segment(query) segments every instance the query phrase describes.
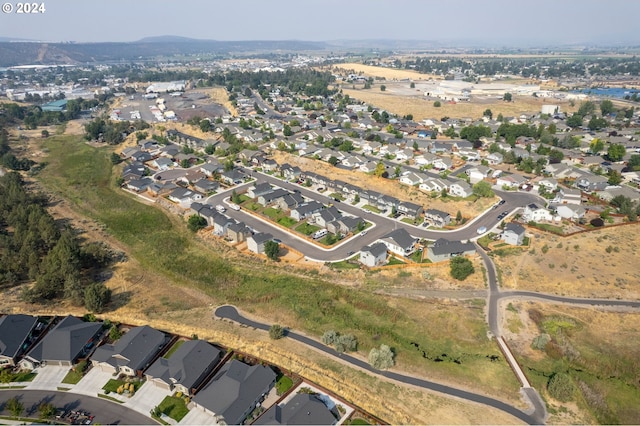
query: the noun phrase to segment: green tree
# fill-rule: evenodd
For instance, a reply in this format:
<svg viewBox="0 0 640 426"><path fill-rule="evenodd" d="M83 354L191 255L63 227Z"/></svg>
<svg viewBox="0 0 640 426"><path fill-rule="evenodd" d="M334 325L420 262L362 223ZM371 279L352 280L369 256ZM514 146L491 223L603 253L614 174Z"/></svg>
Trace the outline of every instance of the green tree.
<svg viewBox="0 0 640 426"><path fill-rule="evenodd" d="M148 134L149 133L140 131L141 132L136 132L136 141L139 142L148 138Z"/></svg>
<svg viewBox="0 0 640 426"><path fill-rule="evenodd" d="M206 119L204 119L199 122L199 126L202 132L209 132L211 129L211 124L210 120Z"/></svg>
<svg viewBox="0 0 640 426"><path fill-rule="evenodd" d="M462 222L463 217L460 210L458 210L456 216L456 221L458 224Z"/></svg>
<svg viewBox="0 0 640 426"><path fill-rule="evenodd" d="M611 144L608 149L607 154L609 161L616 162L622 161L622 160L626 153L626 150L623 144Z"/></svg>
<svg viewBox="0 0 640 426"><path fill-rule="evenodd" d="M386 87L385 85L381 85L380 88L381 91L386 91Z"/></svg>
<svg viewBox="0 0 640 426"><path fill-rule="evenodd" d="M369 353L368 358L369 364L374 368L381 370L390 369L395 363L394 359L395 355L389 346L382 344L379 349L377 348L372 348Z"/></svg>
<svg viewBox="0 0 640 426"><path fill-rule="evenodd" d="M354 335L350 334L340 335L335 343L335 347L336 351L340 353L350 351L357 351L357 339Z"/></svg>
<svg viewBox="0 0 640 426"><path fill-rule="evenodd" d="M595 111L596 106L595 105L592 101L585 101L580 104L577 114L583 117L593 114Z"/></svg>
<svg viewBox="0 0 640 426"><path fill-rule="evenodd" d="M43 420L46 420L51 418L55 415L56 411L56 408L52 403L44 402L38 406L39 418Z"/></svg>
<svg viewBox="0 0 640 426"><path fill-rule="evenodd" d="M461 281L465 280L468 276L474 273L474 268L472 262L468 258L460 256L456 256L450 260L450 275L455 279Z"/></svg>
<svg viewBox="0 0 640 426"><path fill-rule="evenodd" d="M122 335L122 333L119 328L115 323L114 325L112 325L109 331L109 339L113 342L117 341Z"/></svg>
<svg viewBox="0 0 640 426"><path fill-rule="evenodd" d="M437 101L434 101L433 106L437 108L441 107L441 102L439 100L435 100Z"/></svg>
<svg viewBox="0 0 640 426"><path fill-rule="evenodd" d="M41 131L41 137L44 138L48 138L49 136L50 135L48 130L45 129Z"/></svg>
<svg viewBox="0 0 640 426"><path fill-rule="evenodd" d="M567 119L566 123L569 127L573 128L582 127L583 123L583 116L577 113L574 113L571 117Z"/></svg>
<svg viewBox="0 0 640 426"><path fill-rule="evenodd" d="M274 324L270 326L269 330L269 334L270 338L274 340L278 340L284 337L284 328L280 325L278 324Z"/></svg>
<svg viewBox="0 0 640 426"><path fill-rule="evenodd" d="M122 162L122 158L117 154L114 152L112 152L110 156L111 163L114 165L116 165Z"/></svg>
<svg viewBox="0 0 640 426"><path fill-rule="evenodd" d="M232 192L231 197L231 201L236 204L240 204L241 202L241 198L240 194L237 193L235 189L233 189Z"/></svg>
<svg viewBox="0 0 640 426"><path fill-rule="evenodd" d="M568 374L564 373L556 373L551 376L547 385L547 388L551 396L559 401L566 402L574 399L575 390L575 386L571 378Z"/></svg>
<svg viewBox="0 0 640 426"><path fill-rule="evenodd" d="M205 153L209 155L213 155L215 152L215 146L212 144L210 144L205 147Z"/></svg>
<svg viewBox="0 0 640 426"><path fill-rule="evenodd" d="M15 396L6 401L5 409L9 411L11 413L12 417L20 417L24 411L24 406L22 402Z"/></svg>
<svg viewBox="0 0 640 426"><path fill-rule="evenodd" d="M606 120L602 118L596 117L597 116L592 116L587 125L587 127L591 130L595 130L607 127L608 124Z"/></svg>
<svg viewBox="0 0 640 426"><path fill-rule="evenodd" d="M497 121L502 122L504 121L504 118L502 113L499 113L496 119Z"/></svg>
<svg viewBox="0 0 640 426"><path fill-rule="evenodd" d="M623 179L622 175L618 171L611 169L610 169L608 173L608 183L611 185L619 185L623 180Z"/></svg>
<svg viewBox="0 0 640 426"><path fill-rule="evenodd" d="M86 309L92 312L96 312L97 313L101 312L110 301L111 297L111 290L102 283L94 283L87 286L84 292L84 300Z"/></svg>
<svg viewBox="0 0 640 426"><path fill-rule="evenodd" d="M603 141L597 138L594 138L590 143L590 150L592 154L596 155L602 151L603 151L604 147L604 145Z"/></svg>
<svg viewBox="0 0 640 426"><path fill-rule="evenodd" d="M336 331L332 330L329 330L325 331L322 337L322 342L326 345L330 346L334 344L337 340L339 336L339 335Z"/></svg>
<svg viewBox="0 0 640 426"><path fill-rule="evenodd" d="M415 88L415 83L413 82L410 83L410 88Z"/></svg>
<svg viewBox="0 0 640 426"><path fill-rule="evenodd" d="M633 154L635 155L631 155L627 164L627 166L630 170L635 171L640 171L640 154Z"/></svg>
<svg viewBox="0 0 640 426"><path fill-rule="evenodd" d="M279 243L276 242L272 240L271 240L264 242L264 247L265 255L270 259L276 261L278 260L280 247Z"/></svg>
<svg viewBox="0 0 640 426"><path fill-rule="evenodd" d="M474 195L478 196L479 197L490 198L494 196L494 193L489 182L485 181L480 181L473 185L472 190Z"/></svg>
<svg viewBox="0 0 640 426"><path fill-rule="evenodd" d="M199 231L199 230L204 228L208 225L206 219L198 215L191 215L188 219L188 221L187 226L190 231L195 232Z"/></svg>
<svg viewBox="0 0 640 426"><path fill-rule="evenodd" d="M338 161L337 157L333 156L331 156L328 161L328 163L332 165L332 166L336 166L338 162Z"/></svg>
<svg viewBox="0 0 640 426"><path fill-rule="evenodd" d="M507 102L511 102L512 100L512 94L508 92L505 92L503 96L503 100Z"/></svg>
<svg viewBox="0 0 640 426"><path fill-rule="evenodd" d="M603 100L600 104L600 109L602 116L605 116L615 112L613 104L611 100Z"/></svg>
<svg viewBox="0 0 640 426"><path fill-rule="evenodd" d="M550 164L551 163L559 163L563 160L564 156L564 155L561 151L556 149L552 149L548 155Z"/></svg>
<svg viewBox="0 0 640 426"><path fill-rule="evenodd" d="M487 109L483 112L483 116L487 117L492 120L493 114L491 110L492 109Z"/></svg>

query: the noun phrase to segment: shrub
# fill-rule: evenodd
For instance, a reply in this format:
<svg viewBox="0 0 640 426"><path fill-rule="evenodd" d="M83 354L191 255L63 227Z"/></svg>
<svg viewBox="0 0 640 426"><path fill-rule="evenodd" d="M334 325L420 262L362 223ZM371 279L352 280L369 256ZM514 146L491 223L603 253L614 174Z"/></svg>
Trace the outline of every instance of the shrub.
<svg viewBox="0 0 640 426"><path fill-rule="evenodd" d="M274 324L270 327L269 332L270 339L277 340L281 338L284 337L284 328L278 324Z"/></svg>
<svg viewBox="0 0 640 426"><path fill-rule="evenodd" d="M322 341L324 344L329 346L334 344L337 341L338 337L338 333L333 330L329 330L324 333L322 337Z"/></svg>
<svg viewBox="0 0 640 426"><path fill-rule="evenodd" d="M547 253L549 249L548 245L545 244L541 249L542 253L545 254Z"/></svg>
<svg viewBox="0 0 640 426"><path fill-rule="evenodd" d="M548 381L547 388L551 396L556 399L560 401L565 402L572 400L574 396L575 391L575 387L571 378L568 374L564 373L554 373Z"/></svg>
<svg viewBox="0 0 640 426"><path fill-rule="evenodd" d="M369 364L373 367L377 369L387 369L391 367L395 364L394 357L395 356L393 352L389 346L382 344L379 349L375 348L371 349L368 358Z"/></svg>
<svg viewBox="0 0 640 426"><path fill-rule="evenodd" d="M551 340L550 334L544 333L534 338L532 342L532 347L535 349L540 350L544 350L546 346Z"/></svg>
<svg viewBox="0 0 640 426"><path fill-rule="evenodd" d="M473 265L470 260L464 257L458 256L451 259L450 264L450 273L452 277L456 279L461 281L466 279L467 277L475 272Z"/></svg>

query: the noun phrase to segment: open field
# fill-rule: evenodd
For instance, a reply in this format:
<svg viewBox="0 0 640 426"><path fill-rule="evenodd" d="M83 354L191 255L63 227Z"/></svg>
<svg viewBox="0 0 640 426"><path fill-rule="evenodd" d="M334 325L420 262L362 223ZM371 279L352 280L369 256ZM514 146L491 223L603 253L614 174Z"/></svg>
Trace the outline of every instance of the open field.
<svg viewBox="0 0 640 426"><path fill-rule="evenodd" d="M189 233L179 218L147 205L116 189L109 159L110 148L94 148L75 137L61 136L45 140L49 163L38 179L52 193L67 200L69 211L88 216L91 220L76 218L87 230L85 237L104 235L104 239L127 252L130 260L116 266L107 285L114 290L114 301L108 316L114 320L135 324L145 323L188 336L194 334L252 353L290 369L274 343L268 342L262 349L255 339L244 340L236 327L227 327L210 319L212 307L222 303L233 303L248 313L267 322L275 322L317 336L329 329L357 335L363 356L372 347L386 342L397 350L398 369L491 395L519 405L516 381L505 361L491 362L489 357L500 354L497 347L487 339L482 307L471 304L435 304L372 295L369 290L330 284L318 277L318 272L266 262L242 255L222 244L211 247ZM371 398L371 379L352 379L364 375L340 370L338 375L328 375L326 368L337 363L322 358L315 363L297 355L295 364L318 373L303 374L342 395L376 415L395 423L424 423L426 419L437 423L476 422L485 416L475 417L464 414L479 411L488 412L486 408L468 404L469 409L461 409L459 402L428 404L433 409L430 415L405 405L404 398L384 398L384 390L391 385L375 381L380 397ZM26 306L18 301L18 291L13 289L2 296L2 311L83 312L69 305ZM419 344L427 358L412 344ZM434 360L447 353L445 361ZM442 417L433 417L433 411L441 413ZM514 419L502 419L510 424Z"/></svg>
<svg viewBox="0 0 640 426"><path fill-rule="evenodd" d="M416 188L401 184L396 180L389 180L358 171L346 170L330 166L326 162L298 156L280 151L273 151L273 158L280 164L287 163L298 166L305 171L311 171L326 176L328 175L328 167L330 167L330 176L334 179L340 179L363 188L371 189L386 194L393 195L403 201L411 201L421 205L426 209L432 208L448 212L454 217L459 209L463 217L471 219L488 208L497 201L496 197L479 199L472 201L455 201L452 197L444 199L438 198L433 198L428 194L421 191Z"/></svg>
<svg viewBox="0 0 640 426"><path fill-rule="evenodd" d="M543 104L553 104L560 105L562 112L569 112L577 110L577 106L571 107L568 101L562 101L555 99L545 99L528 96L513 95L513 102L505 102L499 99L492 99L472 100L468 102L450 103L441 100L441 107L434 107L434 100L425 97L421 91L415 91L414 95L405 95L410 82L385 82L386 88L384 92L380 90L379 85L375 85L370 89L353 89L347 84L342 87L343 93L377 107L401 116L412 114L416 122L425 119L440 119L446 116L452 118L467 118L478 119L482 117L485 110L491 109L494 118L501 114L505 117L519 116L523 114L535 114L540 113ZM395 89L400 93L394 93Z"/></svg>
<svg viewBox="0 0 640 426"><path fill-rule="evenodd" d="M415 80L442 80L444 77L433 74L425 74L410 70L406 70L372 66L356 63L343 63L345 64L334 65L327 68L332 72L336 72L356 74L360 74L366 77L373 77L374 79L377 77L387 80L402 80L406 79ZM323 67L325 70L327 67Z"/></svg>
<svg viewBox="0 0 640 426"><path fill-rule="evenodd" d="M640 299L640 288L637 284L640 279L640 271L637 265L637 260L640 255L637 243L640 239L640 224L632 224L627 226L597 230L568 237L561 237L537 231L529 226L528 231L533 236L529 250L501 257L494 257L496 265L501 272L502 286L507 289L527 290L558 294L567 296L633 299Z"/></svg>
<svg viewBox="0 0 640 426"><path fill-rule="evenodd" d="M578 424L582 423L617 424L640 424L640 347L638 343L640 336L640 312L615 312L530 302L513 302L506 311L505 325L512 330L506 333L506 338L532 384L547 400L550 415L549 424ZM553 397L547 387L547 382L553 373L567 373L571 378L573 392L566 402L559 401ZM532 340L542 333L548 333L552 340L544 350L532 349Z"/></svg>

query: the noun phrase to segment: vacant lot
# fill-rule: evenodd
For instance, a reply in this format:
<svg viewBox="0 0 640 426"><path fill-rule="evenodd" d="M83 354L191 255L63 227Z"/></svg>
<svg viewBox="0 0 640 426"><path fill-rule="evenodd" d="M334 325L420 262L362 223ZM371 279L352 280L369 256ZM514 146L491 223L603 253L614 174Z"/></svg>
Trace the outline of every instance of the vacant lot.
<svg viewBox="0 0 640 426"><path fill-rule="evenodd" d="M506 337L532 383L548 401L550 415L549 424L563 423L638 424L640 417L640 347L638 343L640 336L640 313L602 311L589 308L579 308L557 305L528 302L513 302L506 311L504 321L509 330ZM570 391L566 401L558 401L549 390L547 385L552 375L558 373L567 374L570 378L568 385ZM534 339L545 332L551 340L545 345L538 345L543 349L533 349Z"/></svg>
<svg viewBox="0 0 640 426"><path fill-rule="evenodd" d="M397 350L398 369L445 381L519 404L517 384L505 361L492 362L491 357L500 355L495 345L487 339L483 312L480 306L462 304L441 305L373 295L369 290L330 284L317 276L317 271L308 271L246 257L222 245L212 247L202 243L187 231L180 219L141 203L116 188L109 159L110 149L90 147L77 137L51 137L44 144L49 153L49 164L40 176L41 183L51 192L66 199L70 210L89 216L92 220L77 219L86 229L86 238L103 235L127 252L131 260L115 267L107 285L114 290L114 302L108 315L111 319L133 324L145 323L188 336L195 334L263 357L287 368L294 369L379 416L395 423L419 423L429 419L435 422L475 422L482 418L468 413L487 412L486 408L452 402L438 397L425 405L432 408L430 416L402 399L385 396L385 390L395 386L360 378L361 374L342 367L324 358L314 362L288 352L286 356L266 337L262 344L255 337L247 339L238 328L211 321L212 307L221 303L234 303L245 311L267 322L275 322L318 336L329 329L356 334L360 343L361 355L365 356L369 348L386 342ZM82 314L82 310L66 304L46 306L26 306L19 301L19 291L15 289L2 295L2 310L49 313L72 312ZM493 422L514 422L499 416ZM439 412L443 417L433 417L433 412ZM371 397L372 387L379 396Z"/></svg>
<svg viewBox="0 0 640 426"><path fill-rule="evenodd" d="M504 288L538 291L570 296L633 299L640 299L640 289L637 284L640 279L640 271L636 263L640 255L637 243L640 239L640 223L625 226L599 230L568 237L555 236L528 228L528 232L532 234L530 250L500 257L494 257L501 272L502 284Z"/></svg>
<svg viewBox="0 0 640 426"><path fill-rule="evenodd" d="M356 63L347 63L328 67L332 72L336 72L363 75L363 76L383 79L388 80L402 80L406 79L413 80L440 80L444 77L433 74L423 74L416 71L389 68L365 65Z"/></svg>
<svg viewBox="0 0 640 426"><path fill-rule="evenodd" d="M496 202L496 198L487 198L470 201L464 200L458 201L454 198L433 198L428 194L421 191L416 188L400 184L397 180L391 180L377 177L363 172L346 170L330 166L327 162L297 156L280 151L274 151L273 158L280 164L287 163L298 166L305 171L311 171L335 179L339 179L360 187L374 190L384 194L392 195L404 201L411 201L421 205L426 209L438 209L450 213L454 218L459 210L464 218L473 218Z"/></svg>

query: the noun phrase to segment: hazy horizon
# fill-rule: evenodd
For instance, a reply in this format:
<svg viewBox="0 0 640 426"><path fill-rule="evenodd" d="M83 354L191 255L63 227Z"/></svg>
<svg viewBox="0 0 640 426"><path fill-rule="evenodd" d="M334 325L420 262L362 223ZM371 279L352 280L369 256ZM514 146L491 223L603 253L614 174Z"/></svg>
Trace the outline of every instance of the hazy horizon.
<svg viewBox="0 0 640 426"><path fill-rule="evenodd" d="M289 40L330 42L340 40L358 41L369 40L426 41L513 46L590 44L595 45L619 45L640 44L640 32L636 31L637 18L640 14L640 2L621 0L598 1L590 0L540 0L534 3L499 0L480 2L469 0L436 1L432 0L354 0L347 2L328 0L315 4L291 0L238 0L230 6L209 0L191 0L167 3L154 0L124 1L49 0L45 2L46 13L30 15L11 13L0 13L0 37L52 42L131 42L145 38L169 35L204 40L234 41Z"/></svg>

